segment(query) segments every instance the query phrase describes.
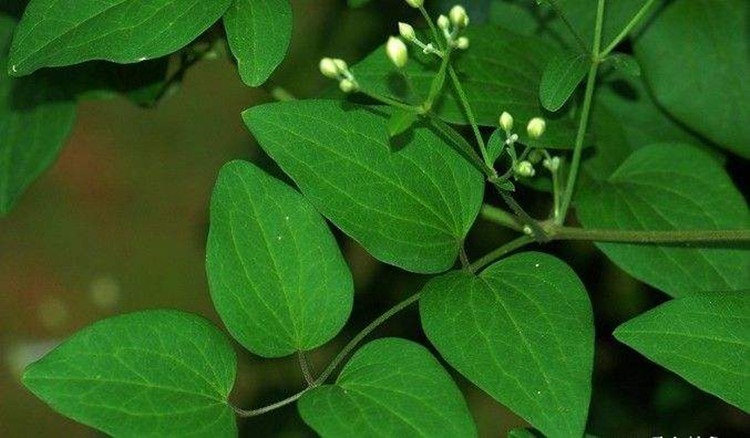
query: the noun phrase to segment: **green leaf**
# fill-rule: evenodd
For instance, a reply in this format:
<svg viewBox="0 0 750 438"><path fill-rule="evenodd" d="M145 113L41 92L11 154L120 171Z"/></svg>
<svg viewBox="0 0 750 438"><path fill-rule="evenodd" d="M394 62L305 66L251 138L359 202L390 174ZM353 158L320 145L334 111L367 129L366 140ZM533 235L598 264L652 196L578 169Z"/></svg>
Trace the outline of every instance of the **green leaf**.
<svg viewBox="0 0 750 438"><path fill-rule="evenodd" d="M344 325L351 311L353 298L352 277L332 235L324 220L298 192L247 162L232 161L221 169L211 200L211 221L208 239L206 266L212 299L219 314L234 338L250 351L265 357L278 357L318 347L335 336Z"/></svg>
<svg viewBox="0 0 750 438"><path fill-rule="evenodd" d="M235 437L237 430L233 411L227 400L235 379L236 357L226 337L205 319L189 314L171 310L153 310L119 316L96 323L78 332L42 358L28 367L23 376L24 385L61 414L114 436L184 436Z"/></svg>
<svg viewBox="0 0 750 438"><path fill-rule="evenodd" d="M505 131L501 128L497 128L493 133L487 143L486 150L490 160L493 164L501 155L506 145L507 135Z"/></svg>
<svg viewBox="0 0 750 438"><path fill-rule="evenodd" d="M388 132L390 137L395 137L407 131L419 118L415 112L401 109L394 109L388 121Z"/></svg>
<svg viewBox="0 0 750 438"><path fill-rule="evenodd" d="M46 72L26 78L14 79L7 75L7 55L11 37L15 24L13 20L0 14L0 216L7 215L28 186L54 162L72 129L75 117L75 102L62 91L51 75Z"/></svg>
<svg viewBox="0 0 750 438"><path fill-rule="evenodd" d="M631 55L623 53L615 53L610 55L603 61L603 65L610 65L615 69L620 71L630 76L641 76L641 68L636 58Z"/></svg>
<svg viewBox="0 0 750 438"><path fill-rule="evenodd" d="M696 386L750 413L750 294L746 291L730 293L712 293L690 296L670 301L618 327L613 334L617 339L635 349L653 361L678 374Z"/></svg>
<svg viewBox="0 0 750 438"><path fill-rule="evenodd" d="M694 130L731 151L746 158L750 158L750 79L750 67L750 3L745 0L692 0L673 2L658 16L637 41L635 53L644 70L644 75L657 101L673 116Z"/></svg>
<svg viewBox="0 0 750 438"><path fill-rule="evenodd" d="M591 376L593 364L594 331L591 305L583 285L576 275L566 264L550 255L528 252L506 258L490 266L477 276L465 271L456 271L434 278L424 288L420 302L420 315L425 333L446 361L472 382L549 436L582 436L585 427L591 390Z"/></svg>
<svg viewBox="0 0 750 438"><path fill-rule="evenodd" d="M169 54L188 44L219 19L229 5L231 0L153 0L146 2L139 0L78 0L74 2L61 2L57 0L32 0L26 10L14 37L9 64L11 74L19 76L29 74L41 68L76 64L88 60L101 59L121 63L133 63Z"/></svg>
<svg viewBox="0 0 750 438"><path fill-rule="evenodd" d="M625 230L700 230L747 229L750 225L750 214L745 201L721 166L709 155L692 146L677 144L661 144L645 147L635 152L608 178L581 191L576 201L577 215L585 228ZM750 282L750 251L717 247L690 248L686 247L630 244L598 243L598 247L616 264L631 275L675 297L696 291L731 290L746 288Z"/></svg>
<svg viewBox="0 0 750 438"><path fill-rule="evenodd" d="M544 70L541 80L539 91L540 100L545 109L553 112L558 110L563 107L585 76L590 66L591 61L589 56L585 54L573 52L563 52L554 57L547 65Z"/></svg>
<svg viewBox="0 0 750 438"><path fill-rule="evenodd" d="M287 52L291 38L292 28L292 9L288 0L234 0L224 16L224 23L231 52L237 60L241 79L248 85L256 87L264 83L284 58Z"/></svg>
<svg viewBox="0 0 750 438"><path fill-rule="evenodd" d="M324 438L335 437L445 437L468 438L477 436L476 428L461 393L449 375L426 348L413 342L396 338L385 338L370 342L357 351L345 366L334 385L325 385L308 391L298 402L299 411L305 422Z"/></svg>
<svg viewBox="0 0 750 438"><path fill-rule="evenodd" d="M537 38L520 36L494 26L470 26L466 31L471 43L470 49L464 52L457 52L454 65L478 123L484 126L497 126L498 118L503 111L507 111L513 115L520 127L533 117L544 116L547 121L547 132L539 139L530 139L524 130L517 130L521 142L535 147L572 148L577 127L567 114L553 114L545 112L539 102L539 86L544 68L548 61L558 53L552 46ZM439 69L439 59L433 55L425 55L413 47L410 53L411 59L403 69L396 68L386 56L384 47L380 47L361 62L351 68L363 90L394 97L419 106L428 95L432 81ZM451 123L468 124L454 88L449 81L445 86L443 96L433 108L442 119Z"/></svg>
<svg viewBox="0 0 750 438"><path fill-rule="evenodd" d="M478 213L483 195L483 176L439 136L426 127L415 127L403 142L390 144L387 131L388 115L376 109L322 100L307 100L275 103L253 107L243 113L243 119L262 147L297 184L318 210L340 228L359 242L378 259L414 272L429 273L445 271L453 265L462 242Z"/></svg>

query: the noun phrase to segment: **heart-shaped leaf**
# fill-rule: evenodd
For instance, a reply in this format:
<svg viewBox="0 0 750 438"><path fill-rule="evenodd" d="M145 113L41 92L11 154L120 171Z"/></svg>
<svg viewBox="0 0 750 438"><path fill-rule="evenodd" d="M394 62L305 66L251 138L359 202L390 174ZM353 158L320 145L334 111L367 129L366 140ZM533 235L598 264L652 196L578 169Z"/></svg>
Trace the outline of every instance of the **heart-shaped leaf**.
<svg viewBox="0 0 750 438"><path fill-rule="evenodd" d="M334 385L325 385L307 392L298 403L299 411L305 422L324 438L345 437L446 437L469 438L477 435L474 423L461 393L449 375L426 348L413 342L395 338L385 338L370 342L357 351L345 366Z"/></svg>
<svg viewBox="0 0 750 438"><path fill-rule="evenodd" d="M352 277L333 237L324 220L303 196L290 187L247 162L234 161L225 165L220 172L211 203L211 222L208 239L206 265L212 299L218 312L232 335L251 352L267 357L277 357L315 348L333 338L344 325L351 311L353 298Z"/></svg>
<svg viewBox="0 0 750 438"><path fill-rule="evenodd" d="M415 272L429 273L445 271L453 265L463 240L477 215L483 195L482 175L438 135L425 126L416 127L391 145L388 134L388 115L381 110L321 100L306 100L268 104L254 107L242 113L244 120L263 148L297 184L301 190L320 211L340 228L359 242L378 259Z"/></svg>
<svg viewBox="0 0 750 438"><path fill-rule="evenodd" d="M113 436L154 436L235 437L237 432L234 413L227 400L235 379L236 357L226 337L207 321L191 314L168 310L153 310L119 316L99 322L80 331L25 370L23 384L58 412Z"/></svg>
<svg viewBox="0 0 750 438"><path fill-rule="evenodd" d="M653 361L673 371L698 387L750 413L750 294L745 290L740 292L720 293L705 293L672 300L618 327L614 333L617 339L635 349Z"/></svg>
<svg viewBox="0 0 750 438"><path fill-rule="evenodd" d="M122 63L132 63L162 56L173 52L188 44L220 18L232 0L151 0L147 2L139 0L80 0L63 2L56 0L32 0L26 9L14 37L9 64L12 75L27 75L40 68L76 64L87 60L102 59Z"/></svg>
<svg viewBox="0 0 750 438"><path fill-rule="evenodd" d="M477 276L465 271L453 272L434 278L425 286L420 303L420 313L425 333L443 357L462 374L479 387L549 436L579 437L584 433L591 390L594 335L592 309L584 287L574 272L560 260L542 253L522 253L493 264Z"/></svg>
<svg viewBox="0 0 750 438"><path fill-rule="evenodd" d="M657 101L672 115L690 128L733 152L750 159L750 62L750 3L746 0L693 0L672 2L653 20L638 39L635 45L635 53L643 69L645 77Z"/></svg>
<svg viewBox="0 0 750 438"><path fill-rule="evenodd" d="M258 86L265 82L287 53L292 31L292 10L288 0L234 0L224 16L224 22L228 43L233 55L237 59L240 76L245 83L251 86Z"/></svg>
<svg viewBox="0 0 750 438"><path fill-rule="evenodd" d="M649 145L633 153L608 179L582 187L576 201L577 215L586 228L630 230L712 230L747 229L750 225L750 215L747 204L724 170L711 156L692 146L677 144ZM750 252L745 249L730 249L719 246L701 248L660 245L597 243L598 247L616 264L631 275L675 297L698 291L746 289L750 282Z"/></svg>

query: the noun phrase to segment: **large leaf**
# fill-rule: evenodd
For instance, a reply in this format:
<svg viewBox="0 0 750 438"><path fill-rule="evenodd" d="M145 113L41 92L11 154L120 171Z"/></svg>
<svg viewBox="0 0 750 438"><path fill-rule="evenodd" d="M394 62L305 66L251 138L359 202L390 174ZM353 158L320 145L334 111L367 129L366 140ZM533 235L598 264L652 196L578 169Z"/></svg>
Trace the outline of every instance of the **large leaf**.
<svg viewBox="0 0 750 438"><path fill-rule="evenodd" d="M330 340L344 325L351 311L353 296L352 278L333 237L323 219L299 193L247 162L232 161L221 169L211 202L211 221L208 240L206 264L212 298L216 308L230 332L241 344L254 353L268 357L277 357L314 348Z"/></svg>
<svg viewBox="0 0 750 438"><path fill-rule="evenodd" d="M290 42L292 29L292 10L288 0L234 0L224 16L224 22L228 43L233 55L237 59L240 76L245 83L251 86L259 86L265 81L280 63L286 54Z"/></svg>
<svg viewBox="0 0 750 438"><path fill-rule="evenodd" d="M124 315L101 321L80 331L25 370L23 384L53 408L62 414L114 436L184 436L233 437L237 432L233 411L227 400L235 379L236 357L226 337L208 322L194 315L170 310L155 310Z"/></svg>
<svg viewBox="0 0 750 438"><path fill-rule="evenodd" d="M750 69L750 2L743 0L680 0L671 3L651 24L637 41L635 52L657 101L676 118L711 140L746 158L750 157L750 77L747 73Z"/></svg>
<svg viewBox="0 0 750 438"><path fill-rule="evenodd" d="M606 180L585 187L578 196L576 205L579 219L586 228L630 230L702 230L743 229L750 227L750 215L745 201L721 166L709 155L692 146L677 144L650 145L635 152ZM676 246L600 243L598 247L615 263L631 275L673 296L679 296L694 291L746 289L750 283L750 250L715 247L692 248Z"/></svg>
<svg viewBox="0 0 750 438"><path fill-rule="evenodd" d="M298 185L301 190L322 213L379 259L411 271L426 273L445 271L453 265L463 240L478 213L483 194L482 175L439 136L427 128L419 127L398 138L406 143L389 144L387 115L365 107L343 105L333 101L309 100L276 103L253 107L243 113L244 120L263 148Z"/></svg>
<svg viewBox="0 0 750 438"><path fill-rule="evenodd" d="M132 63L162 56L175 51L189 43L220 18L232 0L153 0L146 2L138 0L77 0L73 2L63 2L56 0L32 0L27 8L15 34L9 64L12 75L25 75L43 67L70 65L89 60L102 59L122 63Z"/></svg>
<svg viewBox="0 0 750 438"><path fill-rule="evenodd" d="M548 121L547 132L539 139L530 139L524 129L517 132L525 144L556 148L573 148L576 126L567 114L554 115L545 111L539 101L539 86L545 66L558 52L552 46L537 38L520 36L494 26L471 26L466 30L472 46L466 51L456 53L457 58L454 64L478 123L485 126L496 126L501 113L508 110L515 118L520 127L533 117L544 116ZM425 55L413 45L410 60L404 69L397 69L389 60L383 47L379 48L352 69L362 88L419 104L428 96L432 80L438 71L439 61L434 55ZM467 124L465 115L450 81L446 81L444 96L437 104L435 109L440 117L452 123Z"/></svg>
<svg viewBox="0 0 750 438"><path fill-rule="evenodd" d="M712 293L690 296L670 301L618 327L614 334L617 339L637 350L653 361L673 371L698 387L719 397L750 413L750 295L747 290L733 293Z"/></svg>
<svg viewBox="0 0 750 438"><path fill-rule="evenodd" d="M54 81L50 74L39 74L28 78L14 79L7 75L7 56L14 25L14 20L0 14L0 216L7 214L28 186L45 170L54 162L72 128L75 116L75 102L66 95Z"/></svg>
<svg viewBox="0 0 750 438"><path fill-rule="evenodd" d="M413 342L395 338L386 338L373 341L359 349L345 366L334 385L325 385L309 391L299 402L298 407L303 419L324 438L345 437L445 437L468 438L477 435L474 423L461 393L449 375L427 349Z"/></svg>
<svg viewBox="0 0 750 438"><path fill-rule="evenodd" d="M510 408L548 436L581 437L585 427L591 390L591 376L593 364L594 331L591 305L583 285L574 272L565 264L552 256L540 253L522 253L497 262L476 276L467 272L452 272L433 279L425 286L420 303L422 325L427 336L444 358L462 374L497 400Z"/></svg>

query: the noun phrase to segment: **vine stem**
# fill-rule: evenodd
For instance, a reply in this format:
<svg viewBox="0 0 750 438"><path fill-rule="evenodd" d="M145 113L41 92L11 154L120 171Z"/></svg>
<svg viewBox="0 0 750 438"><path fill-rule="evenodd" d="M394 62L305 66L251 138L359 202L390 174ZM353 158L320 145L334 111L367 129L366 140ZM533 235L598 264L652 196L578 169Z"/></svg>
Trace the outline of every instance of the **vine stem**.
<svg viewBox="0 0 750 438"><path fill-rule="evenodd" d="M616 48L635 26L640 22L656 0L650 0L643 5L641 9L637 12L631 20L606 48L599 54L599 58L603 59Z"/></svg>
<svg viewBox="0 0 750 438"><path fill-rule="evenodd" d="M419 292L400 302L388 310L360 331L339 353L322 373L314 382L315 386L323 384L331 375L335 370L357 346L360 342L379 326L396 314L408 307L420 299L421 294Z"/></svg>
<svg viewBox="0 0 750 438"><path fill-rule="evenodd" d="M480 212L481 217L485 219L516 231L522 231L522 226L517 217L510 213L500 208L498 208L488 204L484 204L481 209Z"/></svg>
<svg viewBox="0 0 750 438"><path fill-rule="evenodd" d="M509 253L535 241L533 237L527 235L523 235L501 246L482 257L470 265L468 269L472 272L476 272Z"/></svg>
<svg viewBox="0 0 750 438"><path fill-rule="evenodd" d="M312 376L312 374L309 361L304 351L298 351L298 360L300 367L301 371L308 386L314 386L314 379Z"/></svg>
<svg viewBox="0 0 750 438"><path fill-rule="evenodd" d="M572 160L561 204L560 215L554 219L558 225L564 223L572 198L580 164L582 153L584 140L588 125L592 103L596 79L600 62L599 52L600 48L603 23L604 5L606 0L598 0L595 32L591 60L591 65L588 74L583 105L579 123Z"/></svg>
<svg viewBox="0 0 750 438"><path fill-rule="evenodd" d="M554 226L548 230L551 240L581 240L603 242L630 243L650 243L654 244L663 243L681 244L700 243L750 243L750 230L687 230L665 231L618 230L588 229L573 227Z"/></svg>
<svg viewBox="0 0 750 438"><path fill-rule="evenodd" d="M451 79L467 118L470 124L478 145L484 162L488 168L492 169L493 165L486 150L486 146L480 132L473 112L464 91L462 86L453 66L448 66L448 73Z"/></svg>
<svg viewBox="0 0 750 438"><path fill-rule="evenodd" d="M261 415L293 403L299 399L308 391L323 384L365 337L389 319L412 304L419 300L421 293L419 292L398 303L384 313L355 335L335 357L323 372L317 379L308 382L308 387L297 393L287 398L272 404L253 410L244 410L235 406L230 405L238 417L251 417ZM300 355L300 365L304 359Z"/></svg>

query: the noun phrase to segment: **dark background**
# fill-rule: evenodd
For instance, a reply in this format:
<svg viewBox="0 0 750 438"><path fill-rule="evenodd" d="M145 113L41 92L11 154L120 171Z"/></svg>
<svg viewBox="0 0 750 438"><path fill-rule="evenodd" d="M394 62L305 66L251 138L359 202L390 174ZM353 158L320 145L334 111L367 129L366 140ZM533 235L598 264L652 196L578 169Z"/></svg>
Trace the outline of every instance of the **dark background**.
<svg viewBox="0 0 750 438"><path fill-rule="evenodd" d="M0 437L95 436L99 433L56 414L19 385L19 377L24 365L83 326L115 314L144 309L168 307L199 313L221 325L209 299L204 269L204 254L209 196L220 166L234 157L252 160L274 171L243 126L239 114L245 108L271 99L269 91L278 85L299 98L317 96L333 85L316 72L320 56L336 56L354 62L394 33L397 20L416 22L413 12L399 0L377 1L365 9L349 10L343 1L294 1L295 29L290 55L265 88L252 90L242 85L229 57L197 63L187 74L179 92L152 109L142 109L123 98L79 104L77 125L57 163L26 193L10 216L0 223ZM655 366L611 337L612 330L622 322L664 301L666 296L633 280L606 260L589 243L555 243L543 248L566 259L584 280L594 305L597 334L594 386L588 431L601 437L697 436L750 436L750 418L737 409L692 387L679 377ZM378 263L351 240L339 234L341 246L354 274L357 291L354 313L342 335L310 356L319 371L352 335L396 302L415 292L428 277L410 274ZM238 348L241 364L232 400L241 407L254 408L283 398L302 388L303 381L294 359L263 360ZM503 436L508 429L524 425L523 421L454 373L463 388L483 438ZM300 420L293 405L262 417L240 420L240 430L244 436L302 437L314 435ZM511 237L493 224L478 222L469 237L469 256L474 260ZM425 342L414 309L408 309L376 332L376 336L395 335ZM727 164L733 177L747 195L747 162L731 156ZM517 198L542 214L548 201L545 195L523 190ZM482 1L469 8L473 23L480 22L486 9ZM13 3L0 1L0 8Z"/></svg>

